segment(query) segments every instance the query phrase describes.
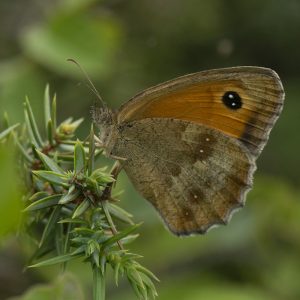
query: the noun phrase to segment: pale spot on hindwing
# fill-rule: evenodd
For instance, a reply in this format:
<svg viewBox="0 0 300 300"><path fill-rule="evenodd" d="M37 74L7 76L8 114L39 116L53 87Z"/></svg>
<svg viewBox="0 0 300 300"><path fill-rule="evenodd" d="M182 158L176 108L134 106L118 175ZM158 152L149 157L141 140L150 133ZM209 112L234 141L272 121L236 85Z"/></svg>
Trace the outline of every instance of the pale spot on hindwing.
<svg viewBox="0 0 300 300"><path fill-rule="evenodd" d="M122 137L118 139L114 150L117 156L129 158L124 161L120 161L135 187L157 210L170 230L177 235L187 235L195 233L204 233L215 224L225 224L234 209L240 206L245 193L249 188L254 165L236 139L228 137L214 129L186 121L173 119L161 119L157 118L138 121L133 123L129 126L122 126L120 133Z"/></svg>
<svg viewBox="0 0 300 300"><path fill-rule="evenodd" d="M198 204L202 202L200 201L204 201L204 196L203 192L199 189L190 189L192 190L188 190L188 201L193 204Z"/></svg>
<svg viewBox="0 0 300 300"><path fill-rule="evenodd" d="M190 125L186 129L183 133L182 136L182 140L187 143L188 143L192 150L195 161L200 160L200 161L204 161L213 155L213 147L216 142L216 138L209 133L206 133L202 131L198 131Z"/></svg>
<svg viewBox="0 0 300 300"><path fill-rule="evenodd" d="M187 206L183 206L182 208L182 212L183 216L186 221L194 221L195 219L194 213L191 208Z"/></svg>

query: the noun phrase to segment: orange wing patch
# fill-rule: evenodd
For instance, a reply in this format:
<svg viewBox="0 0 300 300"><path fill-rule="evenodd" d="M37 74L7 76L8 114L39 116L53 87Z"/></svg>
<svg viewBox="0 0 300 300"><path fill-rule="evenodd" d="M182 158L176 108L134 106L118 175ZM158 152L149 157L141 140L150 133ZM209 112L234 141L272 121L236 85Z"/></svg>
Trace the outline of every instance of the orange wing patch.
<svg viewBox="0 0 300 300"><path fill-rule="evenodd" d="M232 68L209 71L202 75L202 72L182 77L150 89L138 95L124 105L118 113L118 122L120 123L149 118L171 118L189 121L210 127L222 132L227 135L240 139L246 144L253 154L259 153L265 143L270 130L278 116L281 110L283 98L283 91L280 81L275 72L268 69L249 67L242 67L238 68ZM224 94L229 91L236 92L242 100L242 107L238 109L233 109L229 108L223 103L222 99Z"/></svg>
<svg viewBox="0 0 300 300"><path fill-rule="evenodd" d="M240 95L242 99L249 97L235 81L225 85L221 82L215 82L213 85L208 83L199 85L194 85L159 96L146 104L136 109L126 116L127 121L149 118L172 118L190 121L208 126L219 130L229 135L237 138L242 136L245 130L246 125L253 115L255 111L255 107L251 106L246 102L243 106L244 108L241 112L230 110L223 104L222 97L226 91L235 91Z"/></svg>

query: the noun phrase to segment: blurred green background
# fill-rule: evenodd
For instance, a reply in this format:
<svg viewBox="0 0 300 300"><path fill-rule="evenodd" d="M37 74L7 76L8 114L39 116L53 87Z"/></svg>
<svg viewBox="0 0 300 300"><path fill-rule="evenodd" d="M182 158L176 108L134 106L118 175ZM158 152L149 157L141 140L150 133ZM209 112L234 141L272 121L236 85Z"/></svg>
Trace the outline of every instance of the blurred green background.
<svg viewBox="0 0 300 300"><path fill-rule="evenodd" d="M255 65L273 68L281 77L286 93L286 103L282 114L271 135L270 140L259 160L253 190L249 193L246 207L234 216L229 225L212 230L207 235L188 238L176 238L166 231L151 206L138 196L123 173L118 189L125 189L122 199L122 205L134 214L136 221L143 221L140 238L131 249L144 255L143 263L153 271L162 281L158 285L159 299L183 299L188 300L213 299L300 299L300 202L299 177L300 157L299 153L300 97L299 83L300 57L299 53L300 5L299 0L258 1L219 0L185 1L174 0L130 1L115 0L107 1L85 0L0 0L0 113L7 111L12 121L23 121L23 96L28 95L37 114L41 120L43 93L46 83L50 83L51 91L58 94L58 114L61 121L70 116L86 118L78 136L86 137L90 124L90 108L96 97L87 89L77 68L65 60L74 57L86 70L107 103L112 107L116 107L144 88L181 75L207 69L243 65ZM62 285L61 281L54 282L50 287L45 285L58 276L58 268L48 268L21 273L29 252L11 234L1 238L0 259L0 299L21 295L36 283L46 284L27 292L26 297L13 299L54 299L49 293ZM14 182L16 177L7 164L10 158L8 151L0 149L0 181L5 183L0 190L0 215L6 209L7 201L11 201L11 212L15 217L17 191L6 182ZM79 290L69 299L82 299L82 291L89 300L92 280L88 267L84 268L79 262L70 268L76 278L66 278ZM133 293L125 282L116 289L111 279L108 283L108 299L117 300L135 299ZM13 231L12 218L4 218L5 231Z"/></svg>

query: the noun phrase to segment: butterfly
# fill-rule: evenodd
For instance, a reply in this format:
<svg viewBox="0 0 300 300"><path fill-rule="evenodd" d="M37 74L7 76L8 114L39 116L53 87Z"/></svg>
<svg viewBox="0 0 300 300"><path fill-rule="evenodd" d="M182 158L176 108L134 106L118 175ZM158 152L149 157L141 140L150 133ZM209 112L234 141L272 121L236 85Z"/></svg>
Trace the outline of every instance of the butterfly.
<svg viewBox="0 0 300 300"><path fill-rule="evenodd" d="M253 174L256 168L256 160L267 142L270 132L282 110L284 97L283 86L278 76L273 70L259 67L246 67L245 66L204 71L183 76L152 87L138 94L120 107L117 111L113 111L105 105L93 109L93 118L100 130L99 138L107 156L117 159L138 192L154 206L171 232L179 236L195 234L203 234L214 225L227 224L233 212L244 206L246 194L252 186Z"/></svg>

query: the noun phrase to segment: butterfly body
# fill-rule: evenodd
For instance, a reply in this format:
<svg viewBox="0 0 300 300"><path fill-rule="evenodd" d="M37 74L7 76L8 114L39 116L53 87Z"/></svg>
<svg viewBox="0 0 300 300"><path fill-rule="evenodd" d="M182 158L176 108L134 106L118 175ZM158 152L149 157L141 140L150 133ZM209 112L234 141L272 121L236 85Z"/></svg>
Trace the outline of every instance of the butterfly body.
<svg viewBox="0 0 300 300"><path fill-rule="evenodd" d="M252 187L252 178L256 167L255 161L265 144L270 131L282 108L283 92L281 83L276 73L272 70L255 67L238 67L201 72L184 76L149 89L135 96L114 113L107 109L94 112L94 119L100 128L100 138L108 156L120 158L120 163L135 187L144 198L151 202L160 214L170 230L177 235L188 235L196 233L204 233L214 225L227 223L233 211L244 205L246 193Z"/></svg>

